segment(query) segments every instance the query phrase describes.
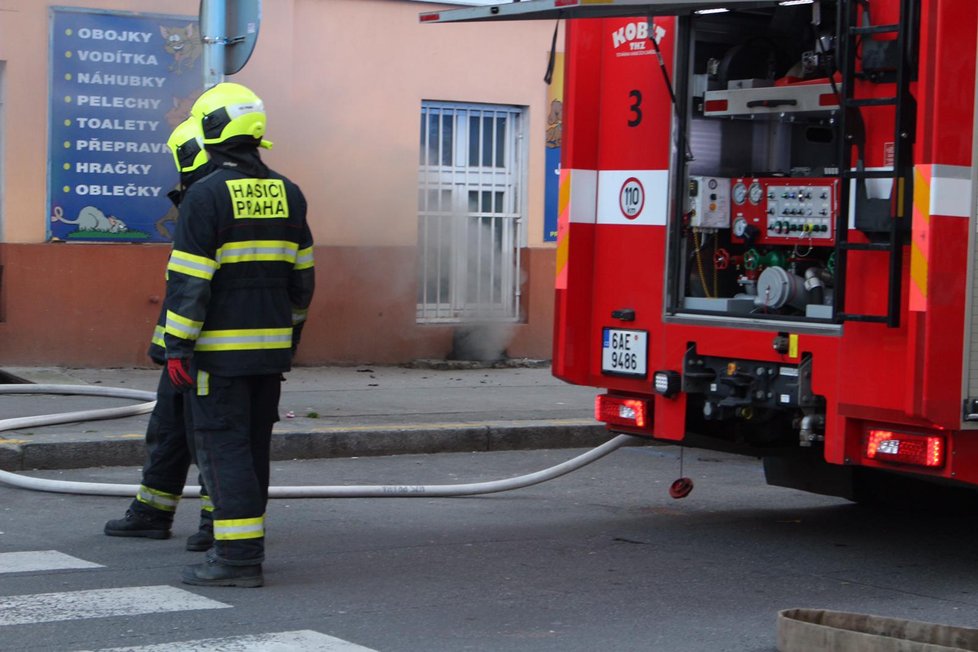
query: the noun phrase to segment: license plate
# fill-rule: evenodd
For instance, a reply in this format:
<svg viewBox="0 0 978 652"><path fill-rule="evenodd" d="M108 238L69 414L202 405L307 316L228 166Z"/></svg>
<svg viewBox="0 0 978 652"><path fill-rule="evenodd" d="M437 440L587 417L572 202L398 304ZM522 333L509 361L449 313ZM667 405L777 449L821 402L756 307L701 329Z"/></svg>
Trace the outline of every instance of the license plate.
<svg viewBox="0 0 978 652"><path fill-rule="evenodd" d="M647 331L603 328L602 357L602 373L628 376L643 377L647 376L647 359L648 335Z"/></svg>

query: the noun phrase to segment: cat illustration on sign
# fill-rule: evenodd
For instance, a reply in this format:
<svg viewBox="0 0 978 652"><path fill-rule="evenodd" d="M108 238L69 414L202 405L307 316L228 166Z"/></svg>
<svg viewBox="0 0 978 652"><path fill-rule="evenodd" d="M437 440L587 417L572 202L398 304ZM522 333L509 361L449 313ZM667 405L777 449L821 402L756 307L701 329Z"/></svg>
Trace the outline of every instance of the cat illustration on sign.
<svg viewBox="0 0 978 652"><path fill-rule="evenodd" d="M123 233L128 231L126 224L120 219L106 215L100 210L92 206L83 207L76 219L72 220L64 218L62 207L55 207L51 222L61 222L66 224L77 225L77 232Z"/></svg>
<svg viewBox="0 0 978 652"><path fill-rule="evenodd" d="M551 103L551 107L547 117L546 134L546 148L557 148L561 147L562 139L562 101L554 99Z"/></svg>
<svg viewBox="0 0 978 652"><path fill-rule="evenodd" d="M202 43L195 24L191 23L184 28L178 27L171 28L161 25L160 31L163 38L165 51L174 57L174 63L168 69L176 74L192 70L197 60L202 54Z"/></svg>
<svg viewBox="0 0 978 652"><path fill-rule="evenodd" d="M199 91L185 97L172 97L172 107L165 113L165 118L170 127L174 128L189 117L192 106L201 93Z"/></svg>
<svg viewBox="0 0 978 652"><path fill-rule="evenodd" d="M168 207L167 212L155 221L154 225L157 232L164 241L172 241L178 216L178 209L176 205L172 205ZM180 190L181 186L178 184L171 192Z"/></svg>

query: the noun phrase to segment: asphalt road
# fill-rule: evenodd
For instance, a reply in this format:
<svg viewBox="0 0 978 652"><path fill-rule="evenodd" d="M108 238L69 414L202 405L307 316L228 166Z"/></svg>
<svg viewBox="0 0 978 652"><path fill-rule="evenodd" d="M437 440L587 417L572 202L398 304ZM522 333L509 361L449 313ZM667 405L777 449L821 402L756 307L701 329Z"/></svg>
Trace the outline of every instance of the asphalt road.
<svg viewBox="0 0 978 652"><path fill-rule="evenodd" d="M687 453L684 466L697 485L689 497L676 502L666 492L680 465L675 447L625 448L569 476L515 492L472 498L281 500L270 503L266 587L258 589L186 588L177 581L181 567L202 557L182 550L183 538L194 530L196 503L190 499L180 508L174 540L160 541L109 538L100 534L104 520L122 515L127 499L33 493L0 486L0 650L148 649L140 646L219 638L225 650L272 649L268 642L248 647L225 639L293 631L332 637L330 650L429 651L774 651L777 610L795 607L829 608L967 626L978 622L978 583L973 519L935 514L902 515L867 510L841 500L765 486L758 461L699 451ZM538 470L574 456L575 450L546 450L275 462L272 480L279 484L449 483L496 479ZM106 482L138 482L134 467L37 472L38 476ZM10 565L36 551L55 551L89 567L48 569ZM107 588L125 607L101 612L110 601ZM122 614L148 603L149 615Z"/></svg>

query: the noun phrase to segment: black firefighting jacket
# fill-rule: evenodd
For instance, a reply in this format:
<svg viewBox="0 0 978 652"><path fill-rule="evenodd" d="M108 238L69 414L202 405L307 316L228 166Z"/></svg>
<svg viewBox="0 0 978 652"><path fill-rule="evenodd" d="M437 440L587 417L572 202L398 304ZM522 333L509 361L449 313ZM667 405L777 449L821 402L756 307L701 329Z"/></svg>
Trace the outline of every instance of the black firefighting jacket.
<svg viewBox="0 0 978 652"><path fill-rule="evenodd" d="M175 189L170 191L167 195L174 205L178 209L187 190L194 183L214 171L218 167L213 163L209 161L191 172L180 172L180 185ZM166 305L164 300L155 328L153 332L147 354L155 362L162 365L166 362L165 344L164 340L166 320Z"/></svg>
<svg viewBox="0 0 978 652"><path fill-rule="evenodd" d="M279 373L289 370L293 353L314 291L313 241L306 219L306 201L297 185L262 165L244 166L227 163L190 186L180 206L173 247L167 269L166 321L164 339L167 358L193 358L196 369L222 376L234 376Z"/></svg>

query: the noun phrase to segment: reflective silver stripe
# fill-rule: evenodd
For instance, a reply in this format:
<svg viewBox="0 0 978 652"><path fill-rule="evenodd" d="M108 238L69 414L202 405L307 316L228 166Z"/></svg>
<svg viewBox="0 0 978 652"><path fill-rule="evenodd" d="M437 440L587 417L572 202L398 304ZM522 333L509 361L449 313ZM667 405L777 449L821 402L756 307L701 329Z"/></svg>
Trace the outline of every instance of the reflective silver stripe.
<svg viewBox="0 0 978 652"><path fill-rule="evenodd" d="M151 341L152 343L164 348L165 348L164 337L165 329L162 325L158 325L154 328L154 332Z"/></svg>
<svg viewBox="0 0 978 652"><path fill-rule="evenodd" d="M203 322L191 320L176 313L168 310L166 314L166 323L165 332L180 338L192 340L196 339L200 334Z"/></svg>
<svg viewBox="0 0 978 652"><path fill-rule="evenodd" d="M292 332L292 327L287 328L265 329L248 329L201 331L194 350L203 351L278 349L291 348Z"/></svg>
<svg viewBox="0 0 978 652"><path fill-rule="evenodd" d="M298 250L297 256L295 260L294 268L297 270L308 269L314 267L313 247L310 247Z"/></svg>
<svg viewBox="0 0 978 652"><path fill-rule="evenodd" d="M173 271L200 278L210 280L219 266L217 262L211 259L201 256L191 254L177 250L173 250L170 257L167 267L167 272Z"/></svg>
<svg viewBox="0 0 978 652"><path fill-rule="evenodd" d="M144 485L140 485L136 497L139 502L162 511L174 512L180 500L181 496L160 491L147 487Z"/></svg>
<svg viewBox="0 0 978 652"><path fill-rule="evenodd" d="M290 263L294 263L298 247L297 243L286 241L242 241L225 244L217 252L217 260L219 265L231 263L263 261L278 261Z"/></svg>
<svg viewBox="0 0 978 652"><path fill-rule="evenodd" d="M298 309L292 309L292 324L297 325L304 322L307 319L308 311L307 309L300 310Z"/></svg>
<svg viewBox="0 0 978 652"><path fill-rule="evenodd" d="M257 517L257 518L218 520L214 520L214 535L216 540L234 540L260 538L264 536L264 517Z"/></svg>

